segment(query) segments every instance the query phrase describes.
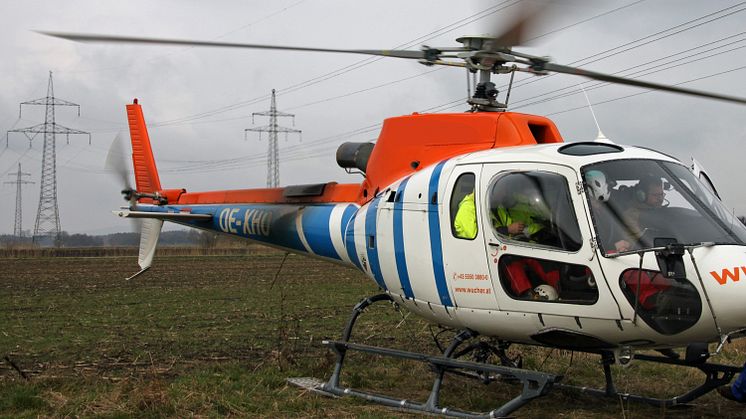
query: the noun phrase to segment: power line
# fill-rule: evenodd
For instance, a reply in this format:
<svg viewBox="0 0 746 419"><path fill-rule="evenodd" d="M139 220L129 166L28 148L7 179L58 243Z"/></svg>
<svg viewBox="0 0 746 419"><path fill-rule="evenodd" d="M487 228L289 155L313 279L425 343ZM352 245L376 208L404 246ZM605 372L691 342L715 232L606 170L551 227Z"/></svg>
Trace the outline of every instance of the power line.
<svg viewBox="0 0 746 419"><path fill-rule="evenodd" d="M716 12L712 13L706 15L655 33L621 45L611 49L597 53L575 62L586 60L592 57L597 57L604 54L608 55L599 58L599 60L608 58L617 54L628 51L632 49L658 41L666 37L697 27L742 11L744 9L733 11L732 10L745 2L738 3L739 4L722 9ZM460 98L459 99L435 106L422 111L425 112L435 111L436 112L462 105L464 99ZM601 14L569 26L558 29L563 30L594 18L601 16L606 15L622 8L632 6L641 2L639 1ZM700 22L698 25L686 28L685 26L694 22L698 22L705 18L715 16L725 11L730 11L732 12L727 15L717 17L706 22ZM309 145L327 142L336 140L337 135L305 144L302 148L307 149ZM683 29L673 34L668 34L662 37L654 39L651 38L657 35L664 34L676 28L683 28ZM648 38L649 41L639 45L628 48L623 51L617 51L621 48L632 45ZM216 162L229 162L226 164L230 164L230 160L219 160L206 162L207 165L220 164ZM345 97L356 93L357 92L352 92L339 97ZM545 79L550 76L540 78L535 78L534 81ZM235 160L244 160L252 156L248 156ZM197 167L185 169L188 171L197 169ZM322 101L333 100L333 98L323 99ZM311 103L299 106L309 106L313 103ZM381 124L375 124L376 128ZM613 52L613 54L609 54L609 52ZM338 136L344 136L344 134ZM207 122L211 121L203 121Z"/></svg>
<svg viewBox="0 0 746 419"><path fill-rule="evenodd" d="M746 31L739 34L735 35L720 39L720 40L705 44L664 57L656 59L612 73L616 75L627 73L624 77L636 79L645 76L657 73L701 61L745 48L746 45L736 47L707 55L703 55L693 58L689 55L673 60L661 63L648 68L640 68L678 55L689 54L694 50L722 41L722 40L746 34ZM577 85L572 85L557 89L517 101L515 104L522 104L522 105L510 107L513 109L518 109L537 104L539 104L577 94ZM596 82L585 87L588 90L593 90L613 84L606 82ZM745 39L741 39L713 48L711 51L744 42ZM630 73L627 71L638 68L638 70ZM554 96L548 96L553 93L560 93ZM528 102L534 99L541 99L532 102Z"/></svg>
<svg viewBox="0 0 746 419"><path fill-rule="evenodd" d="M481 11L441 28L394 47L392 50L402 49L418 43L431 37L442 35L479 20L519 3L522 0L505 0L498 4L489 7ZM303 89L360 68L382 59L381 57L370 57L342 67L325 74L303 81L282 89L278 89L279 94L284 94ZM251 105L267 99L269 95L262 95L262 96L228 105L208 111L203 112L179 118L157 122L154 126L163 126L186 122L197 119L200 119Z"/></svg>
<svg viewBox="0 0 746 419"><path fill-rule="evenodd" d="M735 5L724 8L673 26L668 28L623 44L616 46L569 63L574 66L586 65L601 61L620 54L667 38L702 26L743 11L746 10L746 7L735 11L730 10L746 4L746 0ZM540 78L534 77L527 77L516 82L513 87L514 89L530 84L557 76L557 74L551 74ZM720 14L727 11L731 11L730 13L701 22L700 21ZM501 89L507 87L507 85L502 85ZM693 24L693 26L686 27Z"/></svg>
<svg viewBox="0 0 746 419"><path fill-rule="evenodd" d="M677 86L718 76L746 69L746 65L703 76L673 84L673 86ZM591 104L592 106L605 104L637 96L654 92L656 90L649 90L618 97L598 102ZM546 114L548 116L556 115L582 109L587 109L587 105L571 108Z"/></svg>
<svg viewBox="0 0 746 419"><path fill-rule="evenodd" d="M229 35L247 28L262 22L282 13L304 2L306 0L299 0L299 1L262 17L254 21L209 39L214 40L225 38ZM84 70L79 70L75 71L69 70L62 70L62 72L71 74L80 73L90 73L130 68L143 63L139 61L130 64ZM180 49L177 51L151 56L148 60L149 64L163 58L192 49L193 47L186 47Z"/></svg>

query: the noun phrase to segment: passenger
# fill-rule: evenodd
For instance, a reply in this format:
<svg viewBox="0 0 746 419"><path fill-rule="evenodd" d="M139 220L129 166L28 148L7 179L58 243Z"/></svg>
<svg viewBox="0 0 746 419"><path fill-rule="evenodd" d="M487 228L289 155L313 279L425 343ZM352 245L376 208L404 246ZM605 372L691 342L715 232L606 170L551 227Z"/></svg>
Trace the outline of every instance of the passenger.
<svg viewBox="0 0 746 419"><path fill-rule="evenodd" d="M514 192L510 199L499 202L491 215L492 223L499 233L512 239L526 241L541 244L552 244L548 232L547 224L551 216L550 211L541 192L533 184L523 190Z"/></svg>
<svg viewBox="0 0 746 419"><path fill-rule="evenodd" d="M538 299L558 300L558 288L560 277L558 270L546 271L540 262L535 259L519 257L506 263L505 267L511 290L514 296L523 299ZM532 286L531 276L544 283L536 287ZM539 289L543 286L545 291L551 289L551 291L540 294Z"/></svg>
<svg viewBox="0 0 746 419"><path fill-rule="evenodd" d="M585 173L586 189L591 205L597 236L603 249L608 253L629 251L631 249L631 245L627 238L623 228L620 224L620 217L611 211L607 204L610 197L610 192L605 174L598 170L591 170Z"/></svg>
<svg viewBox="0 0 746 419"><path fill-rule="evenodd" d="M454 221L454 227L456 234L456 238L473 239L477 236L477 226L475 200L474 191L466 195L459 203L457 212Z"/></svg>
<svg viewBox="0 0 746 419"><path fill-rule="evenodd" d="M635 187L635 195L637 204L626 210L623 217L629 232L635 240L639 240L645 233L648 226L641 225L641 215L646 212L650 211L654 211L664 206L665 200L665 193L663 188L663 184L660 177L648 176L641 179Z"/></svg>

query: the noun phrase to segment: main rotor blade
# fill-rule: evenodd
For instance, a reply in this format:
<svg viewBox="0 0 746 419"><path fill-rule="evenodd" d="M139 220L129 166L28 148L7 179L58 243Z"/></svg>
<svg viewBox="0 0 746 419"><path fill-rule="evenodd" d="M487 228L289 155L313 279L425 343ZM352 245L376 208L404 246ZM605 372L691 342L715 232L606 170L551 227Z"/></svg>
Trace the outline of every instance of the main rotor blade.
<svg viewBox="0 0 746 419"><path fill-rule="evenodd" d="M518 11L515 15L509 26L505 29L498 21L493 19L492 25L494 28L490 35L493 39L491 42L491 50L495 51L500 48L512 48L510 47L525 45L528 40L527 33L537 25L537 21L541 19L546 12L547 8L546 4L537 5L529 2L521 2L518 6Z"/></svg>
<svg viewBox="0 0 746 419"><path fill-rule="evenodd" d="M80 42L113 43L148 44L184 46L215 47L280 50L318 52L349 53L411 59L429 59L424 51L390 50L361 50L317 48L254 44L188 40L119 36L95 34L83 34L42 31L37 31L37 33L59 38Z"/></svg>
<svg viewBox="0 0 746 419"><path fill-rule="evenodd" d="M656 83L615 76L563 65L551 63L545 63L536 67L536 69L567 74L577 75L596 80L619 84L635 86L639 87L672 92L715 99L727 101L742 104L746 104L746 98L718 94Z"/></svg>

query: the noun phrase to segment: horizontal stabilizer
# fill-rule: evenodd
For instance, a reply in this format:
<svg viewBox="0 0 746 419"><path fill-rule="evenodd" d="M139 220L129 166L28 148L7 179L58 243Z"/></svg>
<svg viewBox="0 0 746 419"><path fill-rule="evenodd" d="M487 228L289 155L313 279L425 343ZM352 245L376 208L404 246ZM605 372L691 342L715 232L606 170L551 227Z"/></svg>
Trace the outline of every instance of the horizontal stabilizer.
<svg viewBox="0 0 746 419"><path fill-rule="evenodd" d="M214 216L207 214L177 213L154 212L142 211L120 210L118 211L111 211L115 214L121 217L128 218L141 218L162 220L169 221L206 220L210 220Z"/></svg>

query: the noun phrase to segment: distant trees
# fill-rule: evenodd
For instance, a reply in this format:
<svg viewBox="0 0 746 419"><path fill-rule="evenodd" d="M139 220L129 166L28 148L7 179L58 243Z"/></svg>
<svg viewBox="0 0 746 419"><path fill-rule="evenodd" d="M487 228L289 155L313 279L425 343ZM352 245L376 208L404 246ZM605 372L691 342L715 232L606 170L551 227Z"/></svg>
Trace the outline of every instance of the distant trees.
<svg viewBox="0 0 746 419"><path fill-rule="evenodd" d="M61 234L61 242L63 246L68 247L90 247L103 246L104 243L103 236L93 236L85 234L70 234L63 231Z"/></svg>
<svg viewBox="0 0 746 419"><path fill-rule="evenodd" d="M139 232L115 233L104 235L73 234L63 231L60 236L60 246L65 247L128 247L139 246L140 236ZM194 230L180 230L176 231L165 231L160 234L159 245L174 246L216 247L217 241L216 233L205 232ZM18 237L10 235L0 235L0 246L7 248L12 247L26 247L39 246L44 247L55 246L55 241L51 238L39 239L35 245L31 237Z"/></svg>

